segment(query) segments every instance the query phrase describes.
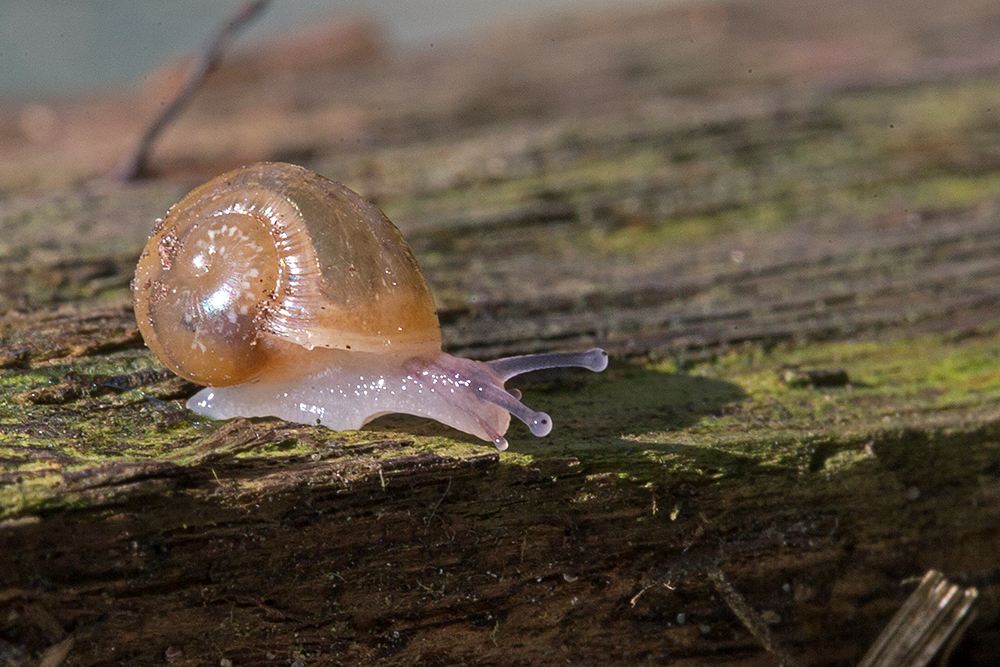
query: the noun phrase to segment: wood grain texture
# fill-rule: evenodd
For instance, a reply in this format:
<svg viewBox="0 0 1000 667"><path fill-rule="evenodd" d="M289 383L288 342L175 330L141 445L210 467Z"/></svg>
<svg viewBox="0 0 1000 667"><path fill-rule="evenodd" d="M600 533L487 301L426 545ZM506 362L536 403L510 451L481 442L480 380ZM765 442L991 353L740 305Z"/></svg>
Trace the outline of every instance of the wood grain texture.
<svg viewBox="0 0 1000 667"><path fill-rule="evenodd" d="M809 665L854 665L929 567L981 590L980 614L954 664L993 664L997 659L1000 526L999 129L992 40L973 38L998 12L991 3L963 2L947 21L902 0L832 6L790 1L599 11L499 28L429 54L396 52L282 76L256 68L251 87L232 72L207 91L153 159L161 179L132 187L81 181L95 173L79 156L122 122L124 101L62 103L73 124L58 160L15 139L0 143L0 153L21 170L0 169L0 620L0 663L89 665L320 664L776 664L719 597L707 572L721 569L792 658ZM129 280L153 221L199 179L254 159L293 159L349 184L383 207L407 237L435 293L447 351L476 358L603 345L613 354L609 371L544 373L521 384L530 405L552 413L556 430L541 441L514 427L505 454L431 422L394 416L346 434L270 420L202 421L180 406L196 387L171 375L145 350L130 308ZM254 117L261 89L282 101L273 111Z"/></svg>

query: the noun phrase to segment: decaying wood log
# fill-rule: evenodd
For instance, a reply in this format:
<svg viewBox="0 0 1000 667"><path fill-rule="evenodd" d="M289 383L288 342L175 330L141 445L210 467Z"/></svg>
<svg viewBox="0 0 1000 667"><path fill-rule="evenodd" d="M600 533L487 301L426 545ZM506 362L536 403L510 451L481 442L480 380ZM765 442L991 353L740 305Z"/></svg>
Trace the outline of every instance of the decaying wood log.
<svg viewBox="0 0 1000 667"><path fill-rule="evenodd" d="M836 60L814 86L725 78L722 55L679 82L669 72L694 53L653 39L669 17L682 17L707 54L759 32L762 72L792 53L797 77L854 30L882 30L861 5L834 11L840 31L803 32L799 41L774 36L770 2L654 11L653 18L591 19L496 35L487 60L474 57L483 43L449 46L456 59L408 56L370 71L331 75L350 100L384 100L402 71L429 94L376 115L386 138L357 147L290 130L264 158L299 157L328 176L344 180L383 206L409 239L436 296L447 350L475 358L603 344L613 363L601 376L571 371L528 376L521 385L530 404L553 415L555 431L539 441L515 425L503 454L436 423L396 415L344 434L267 419L208 422L181 408L196 387L166 372L144 347L131 311L128 282L153 220L182 195L187 185L161 181L6 193L0 204L0 661L10 665L519 664L775 664L775 659L730 611L718 585L719 572L766 625L780 656L808 665L855 665L928 568L979 591L979 617L955 652L954 664L993 664L1000 656L996 552L1000 551L1000 215L996 75L947 62L894 74ZM188 176L218 166L217 145L198 158L176 139L159 168ZM951 33L921 14L880 55ZM508 64L529 59L535 48L568 70L564 84L532 65L520 80ZM313 120L290 114L289 127L302 129L320 117L315 71L297 89ZM505 68L506 91L487 96L490 67ZM189 121L211 135L208 105ZM983 18L998 10L967 2ZM217 108L247 109L238 97ZM300 141L314 152L284 152Z"/></svg>

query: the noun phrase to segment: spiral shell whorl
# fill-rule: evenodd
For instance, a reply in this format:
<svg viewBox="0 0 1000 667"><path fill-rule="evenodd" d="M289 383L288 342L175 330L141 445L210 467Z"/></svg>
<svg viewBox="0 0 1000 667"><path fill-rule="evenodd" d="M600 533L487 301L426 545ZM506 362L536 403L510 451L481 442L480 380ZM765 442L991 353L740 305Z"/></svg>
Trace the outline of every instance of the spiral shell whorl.
<svg viewBox="0 0 1000 667"><path fill-rule="evenodd" d="M148 346L175 372L197 383L222 386L253 380L273 366L289 365L279 358L296 349L322 347L367 351L440 348L440 333L429 289L404 239L382 213L347 188L294 165L262 163L223 175L194 190L173 208L154 231L139 262L134 283L136 317Z"/></svg>

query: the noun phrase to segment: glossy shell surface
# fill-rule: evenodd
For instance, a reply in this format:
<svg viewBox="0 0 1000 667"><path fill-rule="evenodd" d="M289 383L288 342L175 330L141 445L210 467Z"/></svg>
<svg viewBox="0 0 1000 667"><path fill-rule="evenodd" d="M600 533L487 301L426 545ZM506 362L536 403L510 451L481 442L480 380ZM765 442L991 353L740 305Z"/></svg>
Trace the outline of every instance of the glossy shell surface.
<svg viewBox="0 0 1000 667"><path fill-rule="evenodd" d="M224 386L257 379L294 365L295 351L317 347L368 352L418 352L440 350L440 331L430 291L404 238L384 214L348 188L300 167L279 163L262 163L224 174L192 191L158 223L140 259L133 284L135 313L148 347L176 373L201 384Z"/></svg>

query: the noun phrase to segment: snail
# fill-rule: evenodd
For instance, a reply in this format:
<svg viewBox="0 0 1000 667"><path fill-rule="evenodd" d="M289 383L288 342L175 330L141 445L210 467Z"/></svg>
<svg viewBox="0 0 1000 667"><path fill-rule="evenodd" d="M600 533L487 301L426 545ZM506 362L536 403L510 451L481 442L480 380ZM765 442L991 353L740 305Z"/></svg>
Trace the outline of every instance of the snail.
<svg viewBox="0 0 1000 667"><path fill-rule="evenodd" d="M547 435L553 425L548 415L525 407L517 390L506 391L503 384L513 376L539 369L574 366L600 371L607 367L607 354L598 347L585 352L528 355L483 362L455 357L442 352L440 327L430 290L406 241L385 215L350 189L299 166L281 163L260 163L221 175L192 191L158 220L138 263L132 285L137 323L148 347L174 373L205 387L186 402L189 409L211 418L271 416L306 424L320 424L335 430L357 429L381 414L404 413L433 419L507 449L505 435L512 415L524 422L535 436Z"/></svg>

